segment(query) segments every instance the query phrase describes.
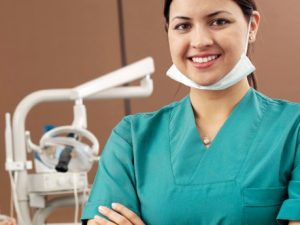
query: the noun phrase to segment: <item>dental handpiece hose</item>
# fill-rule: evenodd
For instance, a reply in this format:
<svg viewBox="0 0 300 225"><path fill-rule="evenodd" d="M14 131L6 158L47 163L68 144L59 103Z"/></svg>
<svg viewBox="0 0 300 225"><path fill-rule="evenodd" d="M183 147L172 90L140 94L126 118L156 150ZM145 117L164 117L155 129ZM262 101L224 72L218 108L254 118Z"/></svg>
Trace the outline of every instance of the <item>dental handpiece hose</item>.
<svg viewBox="0 0 300 225"><path fill-rule="evenodd" d="M13 148L12 135L11 122L10 115L11 114L7 113L5 115L6 125L5 134L5 138L6 156L6 163L10 163L13 162Z"/></svg>

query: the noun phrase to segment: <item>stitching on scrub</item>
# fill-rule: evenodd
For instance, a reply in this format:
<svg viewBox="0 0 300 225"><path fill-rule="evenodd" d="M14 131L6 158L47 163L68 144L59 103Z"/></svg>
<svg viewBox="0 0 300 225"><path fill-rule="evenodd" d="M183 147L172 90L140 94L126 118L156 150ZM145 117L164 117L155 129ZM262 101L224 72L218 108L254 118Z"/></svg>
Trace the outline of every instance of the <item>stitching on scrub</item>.
<svg viewBox="0 0 300 225"><path fill-rule="evenodd" d="M126 143L131 151L133 163L133 168L135 165L134 160L135 162L135 156L133 151L133 147L132 144L128 143L116 130L117 129L113 129L113 133ZM134 185L136 185L136 176L134 171ZM131 132L131 129L130 130Z"/></svg>
<svg viewBox="0 0 300 225"><path fill-rule="evenodd" d="M177 107L186 97L183 98L179 101L175 101L167 105L162 107L157 110L150 112L146 112L138 113L131 115L125 117L132 117L145 116L143 117L157 115L159 113L164 113L164 111L168 111L173 110L173 108Z"/></svg>
<svg viewBox="0 0 300 225"><path fill-rule="evenodd" d="M284 109L289 108L291 108L288 106L297 106L298 110L299 108L298 112L299 112L300 108L300 104L295 102L291 102L286 100L278 99L274 99L270 98L267 96L261 93L256 91L256 92L258 95L258 96L264 103L269 105L270 108L272 106L270 105L283 106L284 106ZM296 120L295 122L296 126L300 124L300 114L298 113L298 118L296 115ZM299 145L300 143L300 139L298 138L297 144ZM300 130L299 128L298 137L300 137ZM297 128L296 129L297 131Z"/></svg>
<svg viewBox="0 0 300 225"><path fill-rule="evenodd" d="M212 151L212 148L216 145L220 138L220 137L228 125L233 119L232 118L241 111L241 106L244 102L246 98L248 98L251 93L251 89L249 89L245 96L241 99L241 100L234 108L231 112L228 117L219 129L216 135L209 148L210 149L205 150L203 155L201 157L196 168L189 181L189 184L193 182L195 179L195 178L201 167L201 163L209 152L210 151ZM228 180L219 180L221 181L210 182L207 184L218 183L223 183L227 181ZM204 184L202 183L198 183L198 185ZM200 140L201 142L201 137Z"/></svg>
<svg viewBox="0 0 300 225"><path fill-rule="evenodd" d="M177 182L173 168L172 154L171 139L171 129L174 130L174 125L173 118L175 114L175 109L179 107L179 108L182 107L183 103L188 100L186 96L182 101L178 102L178 104L174 106L170 112L169 113L169 124L168 129L169 147L169 157L171 170L173 178L173 181L175 185L182 186L190 186L190 184L183 184L177 183ZM202 156L201 159L203 158Z"/></svg>
<svg viewBox="0 0 300 225"><path fill-rule="evenodd" d="M229 180L219 181L204 183L198 183L192 184L194 183L190 184L192 183L186 184L181 184L175 183L176 185L180 187L184 187L188 189L191 188L195 188L195 190L198 190L206 187L207 186L223 184L232 183L237 185L236 180L232 179Z"/></svg>
<svg viewBox="0 0 300 225"><path fill-rule="evenodd" d="M175 173L173 169L173 164L172 157L176 156L172 150L171 141L171 137L173 137L171 134L171 129L173 133L174 127L174 125L173 118L175 114L175 109L179 107L183 107L183 103L185 107L185 101L189 101L189 107L193 107L192 106L190 102L190 99L186 99L189 97L185 97L182 101L178 102L180 103L178 104L172 108L172 110L169 114L169 128L168 132L169 142L169 150L170 164L173 177L173 181L175 185L181 186L185 186L187 187L193 185L202 185L200 184L191 184L192 180L192 179L197 171L196 168L195 170L192 175L188 182L184 184L178 183L176 178ZM198 168L205 155L206 154L203 154L200 159L198 164L197 167L195 167ZM224 183L223 181L222 183Z"/></svg>
<svg viewBox="0 0 300 225"><path fill-rule="evenodd" d="M243 162L242 162L238 173L236 174L235 179L238 183L238 179L239 177L241 181L242 180L240 175L242 174L243 170L245 170L245 163L247 160L250 154L251 150L253 147L255 141L258 137L258 133L260 132L256 132L256 135L250 147L247 152L245 157L244 158ZM260 119L256 123L257 131L260 130L262 123L263 119L266 115L266 109L267 109L269 105L268 101L262 101L262 112L263 114ZM242 207L242 211L241 222L242 225L244 224L244 221L245 207ZM242 204L244 204L244 196L242 188L241 190L240 189L241 193ZM254 92L257 93L259 92ZM262 97L261 95L260 97Z"/></svg>
<svg viewBox="0 0 300 225"><path fill-rule="evenodd" d="M172 104L172 108L170 108L170 112L169 113L170 116L169 121L169 125L172 119L173 120L174 113L174 109L179 107L183 107L182 106L184 100L185 102L187 97L185 97L179 102L175 102L173 106Z"/></svg>
<svg viewBox="0 0 300 225"><path fill-rule="evenodd" d="M172 164L171 153L171 135L170 137L171 129L170 127L171 123L172 118L173 120L174 108L175 108L174 106L170 112L169 110L169 119L168 130L169 146L169 157L170 167L173 178L173 181L175 185L176 183L175 175L174 173Z"/></svg>
<svg viewBox="0 0 300 225"><path fill-rule="evenodd" d="M289 100L277 99L273 99L256 90L254 90L257 95L262 99L270 103L273 103L279 105L286 104L295 105L299 105L299 103L295 102L287 101Z"/></svg>
<svg viewBox="0 0 300 225"><path fill-rule="evenodd" d="M299 147L300 147L300 116L299 119L299 124L298 122L299 126L298 124L299 127L295 129L298 129L297 140L297 147L295 148ZM297 150L296 151L297 153ZM299 153L300 155L300 152ZM299 148L299 149L300 149L300 148Z"/></svg>
<svg viewBox="0 0 300 225"><path fill-rule="evenodd" d="M133 185L135 194L138 202L138 206L137 207L140 213L141 207L140 209L141 205L140 200L138 193L137 186L136 169L138 168L134 167L137 165L133 162L135 162L135 157L133 149L133 146L128 143L116 130L113 130L113 131L120 139L124 140L125 143L127 143L131 151L133 163ZM132 132L131 127L131 123L129 121L125 121L130 125L130 133ZM132 135L131 136L132 138Z"/></svg>
<svg viewBox="0 0 300 225"><path fill-rule="evenodd" d="M254 144L256 140L258 137L258 132L261 128L262 123L263 119L266 115L266 111L269 105L270 104L266 101L263 101L262 104L261 110L263 115L261 117L256 123L253 129L257 128L256 129L257 131L254 139L248 139L253 141L252 142L252 143L248 149L248 150L245 157L244 158L243 162L241 164L239 171L236 175L234 179L236 180L239 177L243 170L245 170L245 166L244 168L245 163L249 156L252 148L254 147Z"/></svg>
<svg viewBox="0 0 300 225"><path fill-rule="evenodd" d="M185 102L187 97L186 97L183 99L171 108L169 112L169 119L168 130L169 146L169 159L171 172L173 177L173 181L175 185L179 185L176 182L175 174L174 173L172 161L171 156L172 155L171 152L172 150L171 145L171 124L173 124L173 117L175 113L174 110L179 107L183 107L182 106L184 100ZM173 125L172 125L173 128L175 126Z"/></svg>
<svg viewBox="0 0 300 225"><path fill-rule="evenodd" d="M132 144L130 143L124 138L123 138L114 128L112 132L120 138L127 144L128 144L129 147L132 148Z"/></svg>
<svg viewBox="0 0 300 225"><path fill-rule="evenodd" d="M206 156L218 142L220 137L228 125L233 119L232 118L236 115L241 113L241 107L249 97L251 95L253 95L252 90L253 89L249 89L248 91L241 100L232 111L229 116L226 120L222 125L212 143L208 150L203 152L200 159L199 158L198 164L189 180L186 185L192 185L191 183L195 182L195 178L199 172L199 171L201 167L201 162L206 159L205 158ZM192 184L194 185L213 184L219 184L232 180L234 180L234 178L222 179L216 181L210 182L201 183ZM238 166L236 171L239 171L240 166L239 168ZM243 160L241 163L241 167L243 162Z"/></svg>
<svg viewBox="0 0 300 225"><path fill-rule="evenodd" d="M131 126L131 120L132 115L128 115L130 116L125 116L118 124L116 127L114 127L112 131L125 141L131 148L132 144ZM123 135L119 134L122 133ZM130 132L127 131L129 130ZM127 134L130 133L129 135ZM129 119L130 121L128 121ZM120 133L119 131L120 129Z"/></svg>

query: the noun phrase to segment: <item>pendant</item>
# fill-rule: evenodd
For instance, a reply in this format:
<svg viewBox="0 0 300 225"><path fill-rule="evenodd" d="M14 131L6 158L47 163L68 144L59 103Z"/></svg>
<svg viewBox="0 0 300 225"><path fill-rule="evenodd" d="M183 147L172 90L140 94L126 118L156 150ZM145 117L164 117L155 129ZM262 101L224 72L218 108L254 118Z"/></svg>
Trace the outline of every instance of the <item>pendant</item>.
<svg viewBox="0 0 300 225"><path fill-rule="evenodd" d="M211 142L209 138L207 137L203 137L203 142L205 146L209 145Z"/></svg>

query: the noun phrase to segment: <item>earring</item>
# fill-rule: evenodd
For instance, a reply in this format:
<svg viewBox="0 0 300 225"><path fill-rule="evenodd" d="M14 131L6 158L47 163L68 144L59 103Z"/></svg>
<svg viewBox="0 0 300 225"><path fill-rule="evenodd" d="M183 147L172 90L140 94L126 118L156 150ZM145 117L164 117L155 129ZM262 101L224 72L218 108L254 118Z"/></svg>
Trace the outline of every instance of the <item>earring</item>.
<svg viewBox="0 0 300 225"><path fill-rule="evenodd" d="M251 41L254 40L255 36L253 31L251 32L250 33L249 38Z"/></svg>

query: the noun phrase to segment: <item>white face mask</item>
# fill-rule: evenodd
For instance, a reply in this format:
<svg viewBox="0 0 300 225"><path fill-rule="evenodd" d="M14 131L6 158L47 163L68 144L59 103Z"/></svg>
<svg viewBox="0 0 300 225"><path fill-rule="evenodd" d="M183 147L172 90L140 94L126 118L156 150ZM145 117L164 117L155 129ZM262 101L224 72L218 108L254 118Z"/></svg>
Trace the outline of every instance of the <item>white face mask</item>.
<svg viewBox="0 0 300 225"><path fill-rule="evenodd" d="M250 31L251 19L250 19L247 36L247 38L245 50L242 54L239 60L230 72L225 75L222 79L211 85L205 86L199 84L190 79L185 75L180 72L174 64L173 64L167 72L167 76L168 76L172 79L185 85L189 87L198 89L203 90L223 90L234 85L250 74L255 71L255 68L246 54L248 45L249 31Z"/></svg>

